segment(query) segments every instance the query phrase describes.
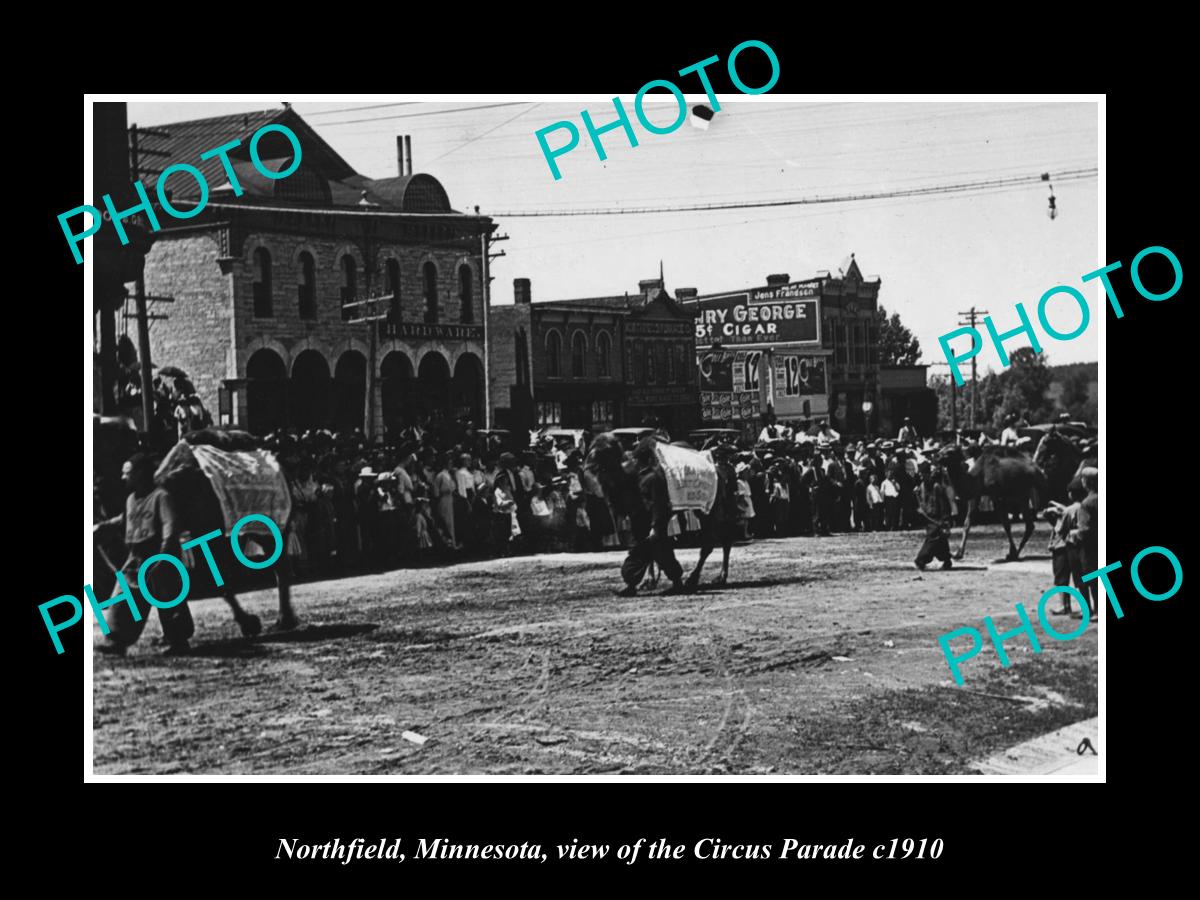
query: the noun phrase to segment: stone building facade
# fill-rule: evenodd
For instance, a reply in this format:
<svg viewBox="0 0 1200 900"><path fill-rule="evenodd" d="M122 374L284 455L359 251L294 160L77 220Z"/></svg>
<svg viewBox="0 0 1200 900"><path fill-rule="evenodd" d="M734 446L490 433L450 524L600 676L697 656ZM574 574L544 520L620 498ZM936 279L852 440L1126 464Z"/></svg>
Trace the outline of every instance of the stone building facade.
<svg viewBox="0 0 1200 900"><path fill-rule="evenodd" d="M176 160L196 163L195 147L242 141L265 123L282 123L297 133L304 151L300 169L283 180L255 179L234 162L246 192L236 198L227 184L212 190L206 209L184 223L160 216L163 226L144 267L147 293L173 297L165 320L156 321L150 335L155 364L179 366L191 376L201 397L220 422L263 433L282 427L348 429L367 426L377 434L437 416L467 416L482 423L485 401L485 241L494 228L490 218L454 211L442 186L432 176L410 173L402 156L400 177L372 180L357 174L290 109L164 126L180 138L159 139ZM211 186L223 184L219 163L208 179ZM381 322L352 321L367 314L385 317ZM371 406L366 405L368 385L373 385ZM291 145L274 151L285 159Z"/></svg>
<svg viewBox="0 0 1200 900"><path fill-rule="evenodd" d="M517 428L578 428L596 430L653 423L681 432L699 423L695 368L695 316L667 294L660 279L641 281L638 293L617 296L532 302L530 280L514 280L514 305L492 308L490 323L491 392L498 426Z"/></svg>

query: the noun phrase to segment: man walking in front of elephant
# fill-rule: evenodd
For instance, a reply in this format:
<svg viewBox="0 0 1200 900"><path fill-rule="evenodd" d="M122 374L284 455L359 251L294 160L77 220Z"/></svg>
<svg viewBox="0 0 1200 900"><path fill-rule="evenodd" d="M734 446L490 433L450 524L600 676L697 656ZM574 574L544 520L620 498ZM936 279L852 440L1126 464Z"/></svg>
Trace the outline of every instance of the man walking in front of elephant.
<svg viewBox="0 0 1200 900"><path fill-rule="evenodd" d="M669 596L686 592L682 580L682 569L674 554L667 529L672 513L665 476L655 463L654 438L645 438L638 445L631 460L623 464L631 468L636 466L639 492L642 502L631 517L634 542L622 566L621 573L626 585L617 595L627 597L636 595L637 587L651 562L657 563L659 570L671 580L671 587L662 593Z"/></svg>
<svg viewBox="0 0 1200 900"><path fill-rule="evenodd" d="M142 592L139 571L144 561L156 555L165 554L178 557L181 551L179 537L179 519L168 492L154 483L154 459L143 453L136 453L123 465L122 478L130 489L123 515L95 526L94 533L110 527L123 526L128 554L119 571L125 582L118 579L111 598L123 597L125 601L111 605L106 620L107 640L96 644L95 649L102 653L121 655L140 637L152 607ZM183 655L189 653L189 640L195 631L188 604L184 601L166 607L156 604L166 647L163 655ZM163 574L163 562L157 562L146 571L146 588L157 601L169 596L174 586L169 584L172 576ZM182 593L188 592L186 582Z"/></svg>

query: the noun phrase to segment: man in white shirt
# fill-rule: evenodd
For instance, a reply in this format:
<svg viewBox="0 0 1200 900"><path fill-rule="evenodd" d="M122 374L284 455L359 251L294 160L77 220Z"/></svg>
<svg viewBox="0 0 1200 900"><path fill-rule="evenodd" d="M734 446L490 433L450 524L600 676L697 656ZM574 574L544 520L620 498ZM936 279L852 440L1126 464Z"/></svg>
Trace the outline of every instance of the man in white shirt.
<svg viewBox="0 0 1200 900"><path fill-rule="evenodd" d="M832 443L840 440L840 434L831 427L824 419L819 424L820 429L819 438Z"/></svg>
<svg viewBox="0 0 1200 900"><path fill-rule="evenodd" d="M775 423L773 419L768 419L760 433L759 437L759 441L763 443L780 439L781 435L781 429Z"/></svg>
<svg viewBox="0 0 1200 900"><path fill-rule="evenodd" d="M1005 446L1016 445L1019 439L1019 434L1016 426L1017 422L1016 416L1010 415L1006 421L1006 426L1003 430L1000 439L1000 445Z"/></svg>
<svg viewBox="0 0 1200 900"><path fill-rule="evenodd" d="M919 436L909 417L904 417L903 424L899 431L897 440L902 443L916 444L919 440Z"/></svg>

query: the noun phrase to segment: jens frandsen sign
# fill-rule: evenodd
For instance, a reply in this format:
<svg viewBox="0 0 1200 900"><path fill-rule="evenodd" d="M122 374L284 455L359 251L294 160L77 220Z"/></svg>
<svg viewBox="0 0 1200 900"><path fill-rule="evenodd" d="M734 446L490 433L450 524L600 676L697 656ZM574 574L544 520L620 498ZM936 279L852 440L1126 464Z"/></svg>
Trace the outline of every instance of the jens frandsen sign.
<svg viewBox="0 0 1200 900"><path fill-rule="evenodd" d="M820 344L818 297L821 281L815 280L702 298L697 301L699 312L696 325L696 343L701 346L719 343L726 347L749 345L804 343Z"/></svg>

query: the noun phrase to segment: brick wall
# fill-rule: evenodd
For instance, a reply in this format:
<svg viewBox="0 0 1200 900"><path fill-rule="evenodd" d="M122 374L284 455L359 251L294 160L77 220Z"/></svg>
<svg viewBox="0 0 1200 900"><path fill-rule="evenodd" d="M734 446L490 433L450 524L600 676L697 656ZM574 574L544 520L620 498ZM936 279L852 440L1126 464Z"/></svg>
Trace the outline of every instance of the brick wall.
<svg viewBox="0 0 1200 900"><path fill-rule="evenodd" d="M413 245L384 245L377 249L376 267L368 274L360 246L342 239L259 232L247 235L241 259L233 263L234 292L237 314L238 372L244 372L248 356L259 347L277 341L291 356L284 360L288 365L301 350L311 348L323 353L333 375L340 354L353 346L364 346L369 339L366 325L344 323L341 311L341 288L344 282L341 259L347 252L355 258L359 298L386 293L387 260L396 259L400 265L400 302L401 322L425 322L425 305L421 268L426 261L437 266L438 323L461 323L461 306L458 269L463 264L471 270L471 300L474 325L482 322L481 273L478 254L471 256L454 249ZM272 257L272 318L256 318L254 312L255 251L263 246ZM300 319L298 286L300 273L299 254L306 250L314 259L316 319Z"/></svg>
<svg viewBox="0 0 1200 900"><path fill-rule="evenodd" d="M561 340L559 375L554 381L570 381L573 377L573 337L578 330L585 334L584 372L582 379L599 380L596 350L600 332L606 333L610 341L609 376L614 383L623 381L623 361L622 330L617 317L574 312L566 313L557 309L540 310L535 307L535 329L531 336L534 380L537 384L545 383L549 377L547 373L547 343L550 331L556 332Z"/></svg>
<svg viewBox="0 0 1200 900"><path fill-rule="evenodd" d="M530 309L529 305L506 305L492 308L489 323L489 334L490 395L493 410L508 409L510 404L510 389L517 384L517 365L516 334L517 328L524 328L529 338L529 350L535 360L538 354L534 351Z"/></svg>
<svg viewBox="0 0 1200 900"><path fill-rule="evenodd" d="M480 260L456 249L415 245L384 245L377 250L377 265L368 277L360 247L345 239L264 232L250 232L242 245L242 256L227 264L228 274L222 274L217 232L161 235L146 260L145 277L148 294L176 297L176 303L159 305L152 311L168 313L170 319L154 321L151 331L152 358L156 365L176 365L193 377L200 397L216 419L220 381L245 376L247 361L258 348L269 347L280 355L289 373L297 356L307 348L322 354L333 376L341 354L351 349L366 355L369 339L368 326L342 322L340 291L343 281L340 257L348 252L355 257L359 296L386 291L386 260L399 260L401 279L401 315L404 322L424 322L425 308L420 267L429 260L438 267L439 323L461 322L459 267L466 264L471 272L471 297L474 325L483 322ZM460 351L467 349L482 357L476 342L390 342L380 342L378 366L391 348L406 352L415 369L426 344L438 347L453 368ZM254 286L258 271L254 251L264 247L270 255L272 316L255 317ZM313 255L316 319L301 319L299 305L300 251Z"/></svg>
<svg viewBox="0 0 1200 900"><path fill-rule="evenodd" d="M229 276L223 275L218 265L218 245L214 235L194 233L186 236L160 236L146 259L144 276L147 295L174 296L175 303L151 304L151 312L168 314L168 320L152 320L150 330L151 358L156 367L171 365L181 368L191 377L206 408L217 418L219 385L223 378L230 377L232 340L229 301ZM130 319L131 337L137 342Z"/></svg>

